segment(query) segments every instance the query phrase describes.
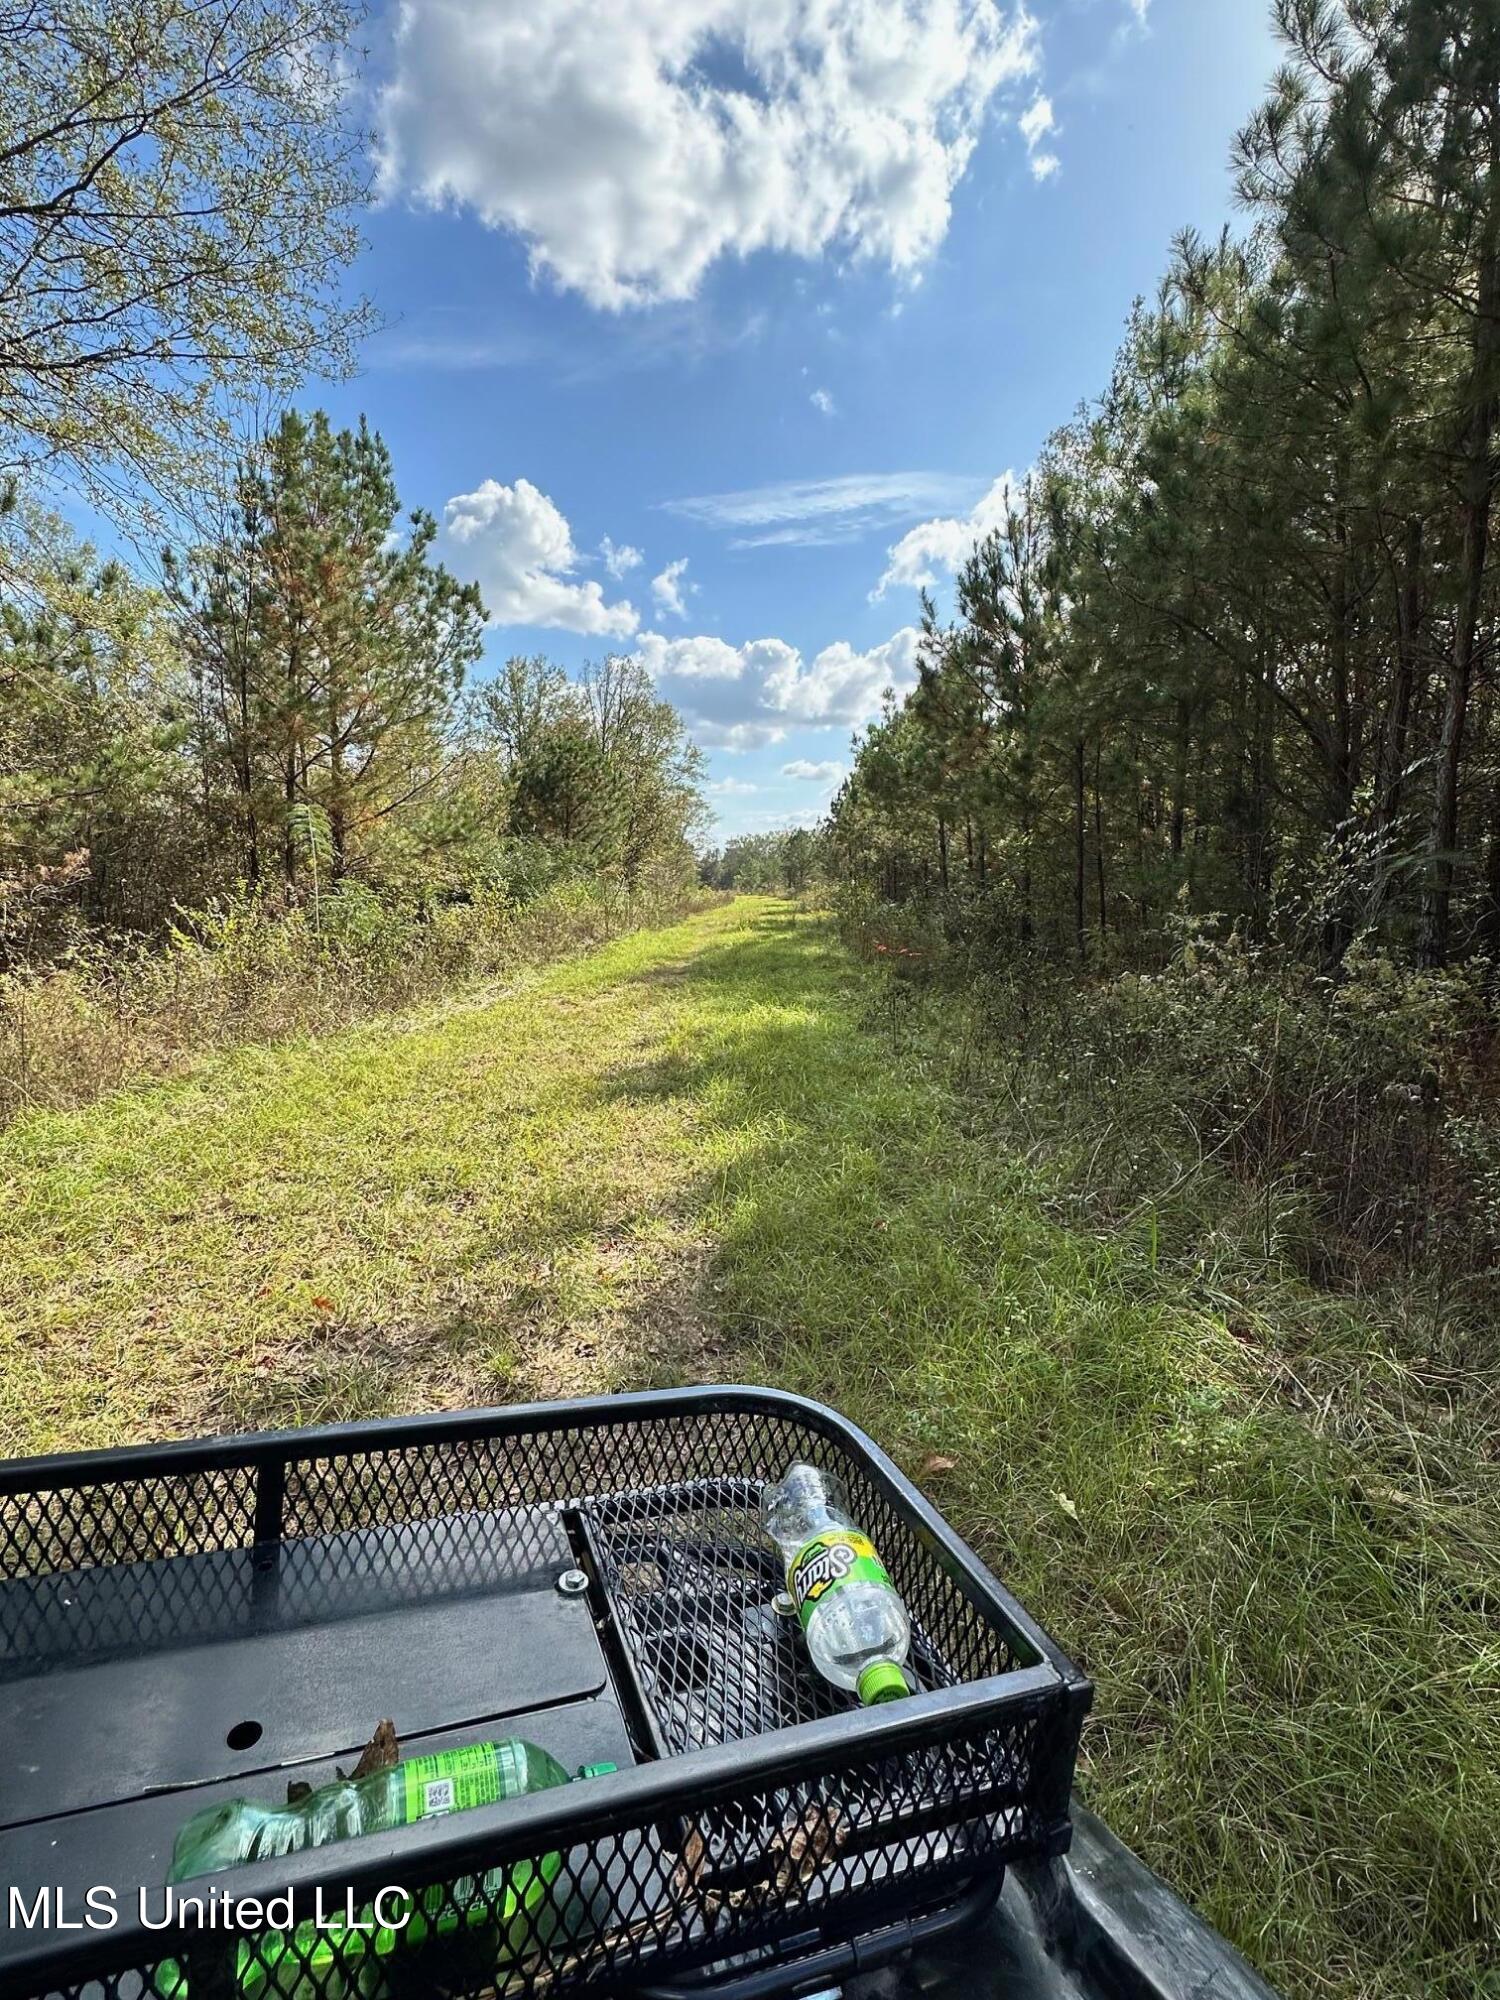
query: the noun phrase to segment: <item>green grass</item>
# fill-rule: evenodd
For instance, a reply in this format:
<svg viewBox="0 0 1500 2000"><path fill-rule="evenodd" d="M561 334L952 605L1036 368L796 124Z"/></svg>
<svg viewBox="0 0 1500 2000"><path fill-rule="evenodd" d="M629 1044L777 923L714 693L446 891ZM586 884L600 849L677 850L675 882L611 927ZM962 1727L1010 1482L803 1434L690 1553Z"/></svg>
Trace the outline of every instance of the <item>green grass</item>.
<svg viewBox="0 0 1500 2000"><path fill-rule="evenodd" d="M774 1379L836 1402L891 1446L1098 1682L1083 1782L1091 1802L1292 1995L1366 1997L1492 1993L1500 1813L1500 1565L1492 1464L1462 1414L1428 1396L1356 1317L1267 1289L1226 1324L1185 1281L1152 1270L1148 1244L1105 1241L1049 1221L1044 1188L993 1138L983 1107L953 1091L942 1063L893 1045L880 987L809 917L746 899L527 979L508 992L322 1040L224 1056L178 1084L119 1096L84 1113L30 1118L0 1139L0 1441L10 1451L703 1376Z"/></svg>

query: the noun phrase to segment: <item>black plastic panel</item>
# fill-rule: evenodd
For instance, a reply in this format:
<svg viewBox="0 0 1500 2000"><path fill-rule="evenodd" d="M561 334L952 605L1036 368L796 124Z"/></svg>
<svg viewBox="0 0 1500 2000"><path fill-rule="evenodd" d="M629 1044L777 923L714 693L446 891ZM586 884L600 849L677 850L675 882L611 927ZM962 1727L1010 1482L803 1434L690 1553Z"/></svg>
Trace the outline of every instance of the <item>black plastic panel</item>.
<svg viewBox="0 0 1500 2000"><path fill-rule="evenodd" d="M587 1603L558 1593L555 1579L573 1560L566 1534L556 1520L519 1522L514 1515L475 1515L463 1519L289 1544L259 1569L249 1553L120 1566L3 1587L5 1627L34 1635L38 1649L31 1667L13 1642L0 1699L0 1826L232 1778L251 1791L258 1775L310 1760L357 1754L382 1717L392 1717L402 1738L513 1716L541 1705L598 1694L607 1676ZM393 1563L407 1567L425 1586L420 1595L385 1588ZM75 1619L80 1664L68 1664L67 1632ZM210 1639L216 1619L234 1636Z"/></svg>

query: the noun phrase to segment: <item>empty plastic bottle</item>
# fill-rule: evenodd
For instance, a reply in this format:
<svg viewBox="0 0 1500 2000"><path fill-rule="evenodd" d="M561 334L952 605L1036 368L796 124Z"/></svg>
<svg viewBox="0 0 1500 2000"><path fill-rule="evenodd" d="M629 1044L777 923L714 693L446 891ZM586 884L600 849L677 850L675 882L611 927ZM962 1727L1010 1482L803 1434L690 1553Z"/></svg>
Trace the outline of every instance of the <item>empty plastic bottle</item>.
<svg viewBox="0 0 1500 2000"><path fill-rule="evenodd" d="M285 1855L566 1784L570 1774L546 1751L519 1738L413 1758L365 1776L324 1785L297 1803L276 1807L238 1798L206 1808L184 1824L175 1842L169 1880L173 1885L245 1863ZM561 1868L562 1853L554 1851L416 1892L407 1921L399 1927L375 1920L371 1908L362 1908L353 1923L299 1924L290 1934L271 1931L235 1947L235 1985L242 2000L352 2000L368 1991L385 1993L378 1967L392 1956L434 1939L469 1938L490 1968L537 1946L558 1923L573 1923L576 1913L553 1906L548 1893ZM157 1968L156 1987L171 2000L190 2000L187 1975L174 1960ZM578 1777L606 1774L614 1764L584 1765Z"/></svg>
<svg viewBox="0 0 1500 2000"><path fill-rule="evenodd" d="M785 1562L788 1589L795 1604L814 1666L832 1685L854 1693L866 1705L901 1697L911 1692L904 1667L910 1643L910 1623L905 1607L871 1541L853 1521L843 1483L834 1475L802 1463L791 1466L779 1484L764 1490L761 1503L763 1524Z"/></svg>
<svg viewBox="0 0 1500 2000"><path fill-rule="evenodd" d="M276 1807L236 1798L205 1808L182 1827L175 1842L169 1880L174 1883L260 1859L273 1858L568 1783L570 1774L545 1750L520 1739L484 1743L408 1760L358 1778L336 1780L313 1791L299 1802Z"/></svg>

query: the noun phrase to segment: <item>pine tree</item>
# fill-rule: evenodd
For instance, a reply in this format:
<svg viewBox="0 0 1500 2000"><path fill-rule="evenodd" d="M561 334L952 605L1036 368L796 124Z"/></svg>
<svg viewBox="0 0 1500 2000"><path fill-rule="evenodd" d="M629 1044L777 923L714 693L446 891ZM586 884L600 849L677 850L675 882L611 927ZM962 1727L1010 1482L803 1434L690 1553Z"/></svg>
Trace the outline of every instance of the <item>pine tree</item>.
<svg viewBox="0 0 1500 2000"><path fill-rule="evenodd" d="M348 874L383 821L409 807L429 790L443 761L434 753L470 664L479 657L484 613L476 586L461 584L431 558L437 523L419 510L402 522L388 450L367 425L335 433L324 415L287 414L239 479L237 515L223 539L196 554L195 652L224 767L237 797L246 879L259 880L274 846L288 887L296 887L303 865L294 829L300 812L315 811L327 827L331 880Z"/></svg>

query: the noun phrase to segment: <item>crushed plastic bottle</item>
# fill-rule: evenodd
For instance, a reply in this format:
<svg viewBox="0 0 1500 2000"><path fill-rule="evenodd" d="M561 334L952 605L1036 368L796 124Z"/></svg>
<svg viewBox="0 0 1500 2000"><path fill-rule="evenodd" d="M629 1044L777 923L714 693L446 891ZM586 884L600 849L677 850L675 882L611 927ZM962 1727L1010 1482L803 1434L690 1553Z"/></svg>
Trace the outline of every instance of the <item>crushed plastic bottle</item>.
<svg viewBox="0 0 1500 2000"><path fill-rule="evenodd" d="M236 1798L205 1808L184 1825L176 1839L168 1879L172 1884L254 1861L273 1858L566 1784L570 1774L545 1750L520 1739L474 1745L401 1762L358 1778L340 1779L320 1787L298 1802L277 1806Z"/></svg>
<svg viewBox="0 0 1500 2000"><path fill-rule="evenodd" d="M168 1880L173 1885L255 1861L278 1857L567 1784L570 1775L547 1751L520 1738L412 1758L359 1778L336 1780L283 1807L238 1798L203 1809L177 1835ZM408 1921L400 1927L376 1920L372 1909L361 1907L352 1923L300 1924L290 1933L269 1931L236 1946L236 1983L241 1999L354 2000L354 1995L383 1990L380 1963L434 1939L464 1938L491 1969L529 1949L568 1915L547 1905L548 1890L560 1871L563 1855L556 1851L414 1893ZM156 1970L157 1987L175 2000L191 2000L185 1970L171 1960ZM612 1763L582 1766L577 1777L603 1775L617 1768Z"/></svg>
<svg viewBox="0 0 1500 2000"><path fill-rule="evenodd" d="M845 1489L837 1476L800 1462L791 1466L779 1484L765 1489L761 1503L763 1525L785 1562L788 1590L796 1607L814 1666L829 1681L869 1705L904 1696L911 1691L904 1665L911 1645L908 1613L872 1542L852 1519Z"/></svg>

